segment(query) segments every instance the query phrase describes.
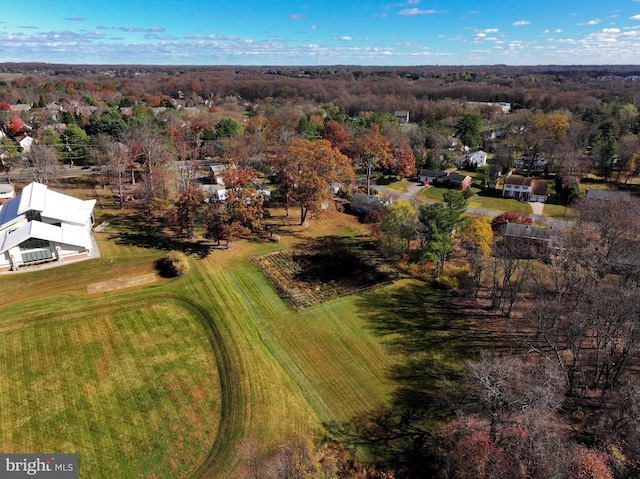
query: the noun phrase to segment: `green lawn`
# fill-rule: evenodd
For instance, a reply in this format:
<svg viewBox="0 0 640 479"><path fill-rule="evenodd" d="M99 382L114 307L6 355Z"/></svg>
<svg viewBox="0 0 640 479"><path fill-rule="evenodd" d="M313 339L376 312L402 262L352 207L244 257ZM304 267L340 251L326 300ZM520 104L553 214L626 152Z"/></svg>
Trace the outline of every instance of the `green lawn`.
<svg viewBox="0 0 640 479"><path fill-rule="evenodd" d="M184 477L204 460L216 435L220 413L220 391L215 358L197 318L178 302L152 294L143 300L133 297L101 301L89 300L78 308L56 300L32 304L33 314L25 310L0 323L0 388L0 449L9 452L78 452L83 477L136 477L142 471L149 475Z"/></svg>
<svg viewBox="0 0 640 479"><path fill-rule="evenodd" d="M471 189L475 194L469 198L468 205L469 208L476 208L497 211L519 211L527 214L531 214L531 208L527 202L521 202L517 200L487 195L483 194L481 189L472 187ZM417 197L424 200L439 201L443 201L443 194L449 190L447 188L431 187L425 187L418 193Z"/></svg>
<svg viewBox="0 0 640 479"><path fill-rule="evenodd" d="M190 254L191 269L185 276L139 287L91 295L86 292L89 284L151 272L162 252L150 246L150 235L112 217L114 226L99 234L102 258L51 269L3 277L3 303L0 309L0 409L3 427L0 433L0 450L7 452L43 451L79 453L80 477L230 477L241 459L242 444L249 438L268 448L282 438L301 433L320 438L323 422L342 421L388 402L393 388L386 371L395 362L370 329L357 294L299 311L290 308L249 257L287 246L283 244L237 242L228 250L212 250L206 257ZM344 214L345 222L336 224L336 231L351 231L349 226L358 226L354 219Z"/></svg>

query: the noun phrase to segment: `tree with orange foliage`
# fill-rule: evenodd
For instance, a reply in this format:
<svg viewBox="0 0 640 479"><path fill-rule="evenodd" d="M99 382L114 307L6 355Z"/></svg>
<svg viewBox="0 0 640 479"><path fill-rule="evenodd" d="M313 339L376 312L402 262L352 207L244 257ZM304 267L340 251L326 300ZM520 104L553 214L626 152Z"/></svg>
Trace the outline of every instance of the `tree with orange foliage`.
<svg viewBox="0 0 640 479"><path fill-rule="evenodd" d="M190 185L183 191L178 200L172 208L168 210L165 216L168 226L174 230L178 234L183 234L188 238L194 237L194 232L196 221L203 208L204 202L204 193L199 186Z"/></svg>
<svg viewBox="0 0 640 479"><path fill-rule="evenodd" d="M262 230L263 200L255 186L256 177L254 170L242 168L228 168L223 175L227 196L225 200L210 199L205 218L206 237L216 241L219 245L222 239L228 241L234 236L244 235Z"/></svg>
<svg viewBox="0 0 640 479"><path fill-rule="evenodd" d="M377 123L373 123L367 132L354 140L352 148L355 156L359 159L366 172L367 190L367 194L371 195L371 176L374 169L389 162L392 158L389 141L381 134Z"/></svg>
<svg viewBox="0 0 640 479"><path fill-rule="evenodd" d="M332 184L352 185L354 178L353 167L349 158L341 153L326 140L312 141L300 138L292 138L280 151L273 163L274 169L280 178L280 190L288 205L290 201L300 206L300 225L304 225L309 212L318 212L332 207L333 192L331 188Z"/></svg>

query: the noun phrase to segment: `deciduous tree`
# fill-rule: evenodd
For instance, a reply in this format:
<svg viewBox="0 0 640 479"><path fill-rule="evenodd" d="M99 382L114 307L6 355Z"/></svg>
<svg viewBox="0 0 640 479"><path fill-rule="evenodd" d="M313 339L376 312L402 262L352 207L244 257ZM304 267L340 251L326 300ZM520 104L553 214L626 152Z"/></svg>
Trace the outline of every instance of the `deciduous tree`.
<svg viewBox="0 0 640 479"><path fill-rule="evenodd" d="M334 184L340 184L348 188L353 182L354 175L351 160L325 140L310 141L300 138L292 138L274 159L274 168L280 180L281 193L285 196L287 202L291 201L300 207L300 225L305 224L309 212L319 212L333 207L333 191L330 187Z"/></svg>
<svg viewBox="0 0 640 479"><path fill-rule="evenodd" d="M381 236L381 243L382 251L387 255L392 257L397 256L403 257L410 252L411 242L417 235L417 227L419 223L418 216L412 204L406 200L399 199L384 207L379 228Z"/></svg>
<svg viewBox="0 0 640 479"><path fill-rule="evenodd" d="M196 185L191 185L184 190L172 208L167 211L165 218L168 226L172 229L179 235L184 235L188 238L193 238L195 226L201 215L204 205L204 193L200 187Z"/></svg>
<svg viewBox="0 0 640 479"><path fill-rule="evenodd" d="M380 132L378 123L373 123L369 129L362 135L354 139L352 148L354 156L360 161L366 173L367 189L367 194L371 195L371 177L374 169L389 162L392 158L390 148L390 144Z"/></svg>

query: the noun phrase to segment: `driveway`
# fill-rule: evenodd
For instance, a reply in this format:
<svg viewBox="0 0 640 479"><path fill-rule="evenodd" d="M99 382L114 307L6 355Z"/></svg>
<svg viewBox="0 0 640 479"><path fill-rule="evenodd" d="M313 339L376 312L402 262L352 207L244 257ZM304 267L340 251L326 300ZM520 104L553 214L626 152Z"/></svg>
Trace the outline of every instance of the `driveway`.
<svg viewBox="0 0 640 479"><path fill-rule="evenodd" d="M532 210L532 214L536 216L541 216L543 215L544 203L540 202L529 202L529 206L530 205Z"/></svg>

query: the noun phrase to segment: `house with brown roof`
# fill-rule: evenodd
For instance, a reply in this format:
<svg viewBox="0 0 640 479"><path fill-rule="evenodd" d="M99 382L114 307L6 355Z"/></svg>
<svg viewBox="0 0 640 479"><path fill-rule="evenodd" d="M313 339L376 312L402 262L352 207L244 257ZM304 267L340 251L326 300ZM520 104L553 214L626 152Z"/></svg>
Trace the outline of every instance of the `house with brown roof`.
<svg viewBox="0 0 640 479"><path fill-rule="evenodd" d="M530 192L529 197L529 201L534 202L546 202L548 195L548 185L547 181L534 179L531 184Z"/></svg>
<svg viewBox="0 0 640 479"><path fill-rule="evenodd" d="M519 258L528 258L547 259L551 251L551 228L547 228L515 223L506 223L503 239L509 253Z"/></svg>
<svg viewBox="0 0 640 479"><path fill-rule="evenodd" d="M548 185L547 181L522 177L510 176L505 179L503 187L503 197L528 200L535 202L546 202L547 197Z"/></svg>

